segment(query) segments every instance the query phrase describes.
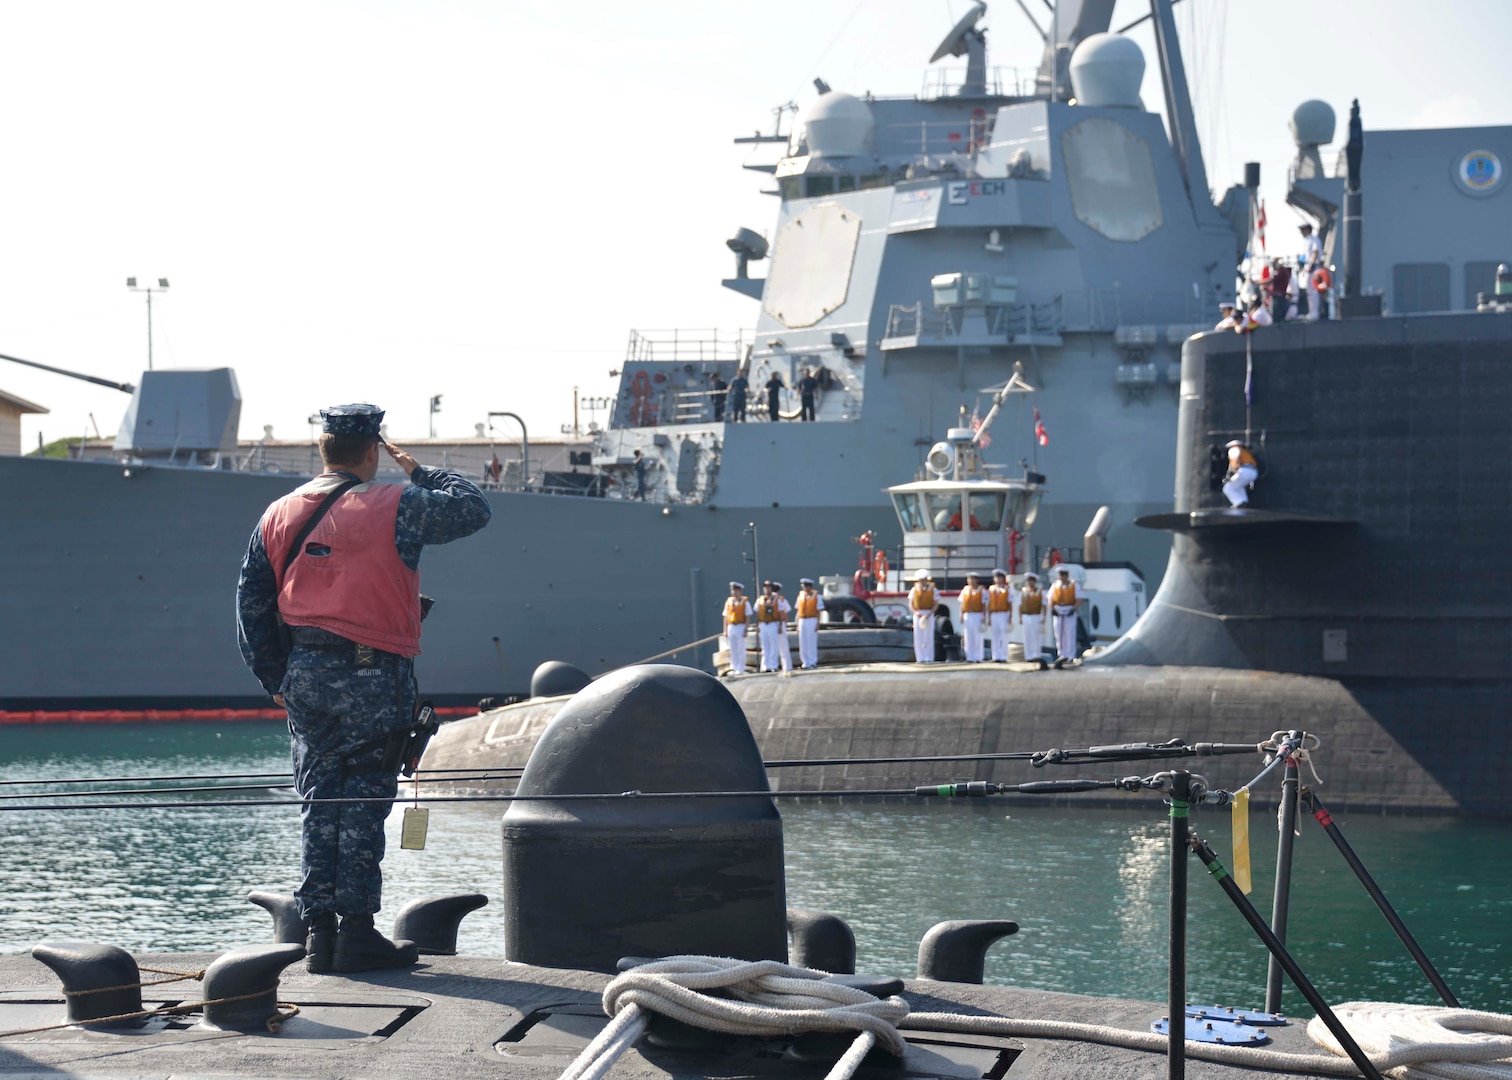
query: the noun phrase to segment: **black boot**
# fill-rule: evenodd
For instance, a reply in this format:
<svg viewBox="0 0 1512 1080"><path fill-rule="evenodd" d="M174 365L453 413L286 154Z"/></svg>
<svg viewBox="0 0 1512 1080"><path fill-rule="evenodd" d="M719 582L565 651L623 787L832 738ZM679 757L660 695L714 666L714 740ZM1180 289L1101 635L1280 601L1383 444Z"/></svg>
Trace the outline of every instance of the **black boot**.
<svg viewBox="0 0 1512 1080"><path fill-rule="evenodd" d="M376 930L371 915L343 915L335 941L333 970L340 973L352 973L365 971L409 967L418 961L418 948L412 941L391 941Z"/></svg>
<svg viewBox="0 0 1512 1080"><path fill-rule="evenodd" d="M313 915L309 920L306 942L306 967L309 972L317 974L327 973L331 971L337 939L337 927L336 916L331 913Z"/></svg>

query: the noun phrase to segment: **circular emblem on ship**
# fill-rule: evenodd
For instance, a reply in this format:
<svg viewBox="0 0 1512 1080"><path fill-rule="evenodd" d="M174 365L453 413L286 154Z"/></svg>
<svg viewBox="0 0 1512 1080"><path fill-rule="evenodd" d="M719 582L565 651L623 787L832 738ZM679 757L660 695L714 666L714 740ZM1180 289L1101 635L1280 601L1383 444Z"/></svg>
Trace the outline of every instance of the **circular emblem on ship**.
<svg viewBox="0 0 1512 1080"><path fill-rule="evenodd" d="M1498 156L1489 150L1473 150L1462 157L1458 162L1455 173L1456 179L1463 190L1471 194L1488 194L1500 187L1503 175L1503 166Z"/></svg>

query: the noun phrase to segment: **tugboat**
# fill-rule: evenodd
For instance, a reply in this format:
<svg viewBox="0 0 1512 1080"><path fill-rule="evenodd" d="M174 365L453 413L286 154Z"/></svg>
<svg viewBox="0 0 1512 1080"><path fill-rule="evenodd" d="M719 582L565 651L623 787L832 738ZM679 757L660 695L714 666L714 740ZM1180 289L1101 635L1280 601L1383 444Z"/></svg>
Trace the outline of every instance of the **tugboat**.
<svg viewBox="0 0 1512 1080"><path fill-rule="evenodd" d="M936 658L960 660L960 590L974 573L982 585L991 585L995 571L1005 570L1013 595L1009 659L1034 661L1055 647L1047 619L1039 641L1025 643L1017 601L1027 574L1037 567L1042 577L1066 568L1081 598L1079 653L1105 646L1120 638L1144 610L1147 592L1143 575L1134 563L1102 560L1102 543L1111 515L1105 506L1096 513L1080 548L1035 550L1030 537L1047 487L1046 476L1023 461L1021 476L1007 476L1008 466L986 462L981 451L991 442L987 432L1011 396L1035 393L1019 365L1007 383L982 392L993 394L991 410L973 425L962 406L959 423L928 451L924 465L911 481L886 488L902 537L901 544L888 548L871 529L852 540L859 545L859 566L850 577L826 574L818 579L826 608L820 614L819 665L912 660L909 589L921 569L936 586ZM728 641L722 637L715 665L721 674L729 671Z"/></svg>

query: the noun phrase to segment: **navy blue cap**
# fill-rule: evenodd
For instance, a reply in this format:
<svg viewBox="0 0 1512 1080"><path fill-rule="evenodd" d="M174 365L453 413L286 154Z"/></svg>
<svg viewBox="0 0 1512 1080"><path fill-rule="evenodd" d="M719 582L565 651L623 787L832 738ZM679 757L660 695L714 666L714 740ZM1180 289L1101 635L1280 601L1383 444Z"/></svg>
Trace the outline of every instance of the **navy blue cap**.
<svg viewBox="0 0 1512 1080"><path fill-rule="evenodd" d="M380 426L385 415L385 411L371 404L347 404L320 410L322 433L376 437L380 436Z"/></svg>

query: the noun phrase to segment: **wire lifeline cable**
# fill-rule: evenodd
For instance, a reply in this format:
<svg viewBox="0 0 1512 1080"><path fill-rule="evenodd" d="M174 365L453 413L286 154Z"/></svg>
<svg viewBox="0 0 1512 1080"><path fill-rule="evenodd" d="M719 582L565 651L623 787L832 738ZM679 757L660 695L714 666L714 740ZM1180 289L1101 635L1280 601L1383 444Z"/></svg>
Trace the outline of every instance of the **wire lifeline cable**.
<svg viewBox="0 0 1512 1080"><path fill-rule="evenodd" d="M903 788L808 791L759 790L647 792L632 790L616 793L571 793L524 795L515 793L460 796L438 796L398 794L392 797L364 797L309 799L247 799L220 801L190 800L147 803L0 804L0 812L62 810L179 809L361 804L531 802L545 802L656 799L745 798L797 799L906 798L943 796L1054 795L1105 789L1133 790L1149 786L1145 778L1128 777L1109 780L1079 779L1028 782L1017 785L1001 785L982 782L954 782Z"/></svg>
<svg viewBox="0 0 1512 1080"><path fill-rule="evenodd" d="M1119 760L1100 752L1114 747L1089 747L1066 750L1057 748L1047 751L976 753L882 757L779 759L762 762L765 768L848 766L863 764L894 764L1028 760L1042 758L1047 765ZM287 772L257 772L253 773L190 774L116 777L84 777L41 779L0 779L0 786L33 786L94 783L121 783L272 778L292 779ZM1173 747L1169 744L1126 744L1116 749L1141 745L1169 752L1147 755L1149 761L1171 757L1258 752L1265 744L1234 744L1186 743L1182 740L1170 740L1181 745ZM434 775L521 772L525 767L512 765L488 769L479 767L419 769L418 776ZM493 777L463 776L463 780ZM253 785L257 788L284 785ZM1189 750L1191 754L1174 752Z"/></svg>

